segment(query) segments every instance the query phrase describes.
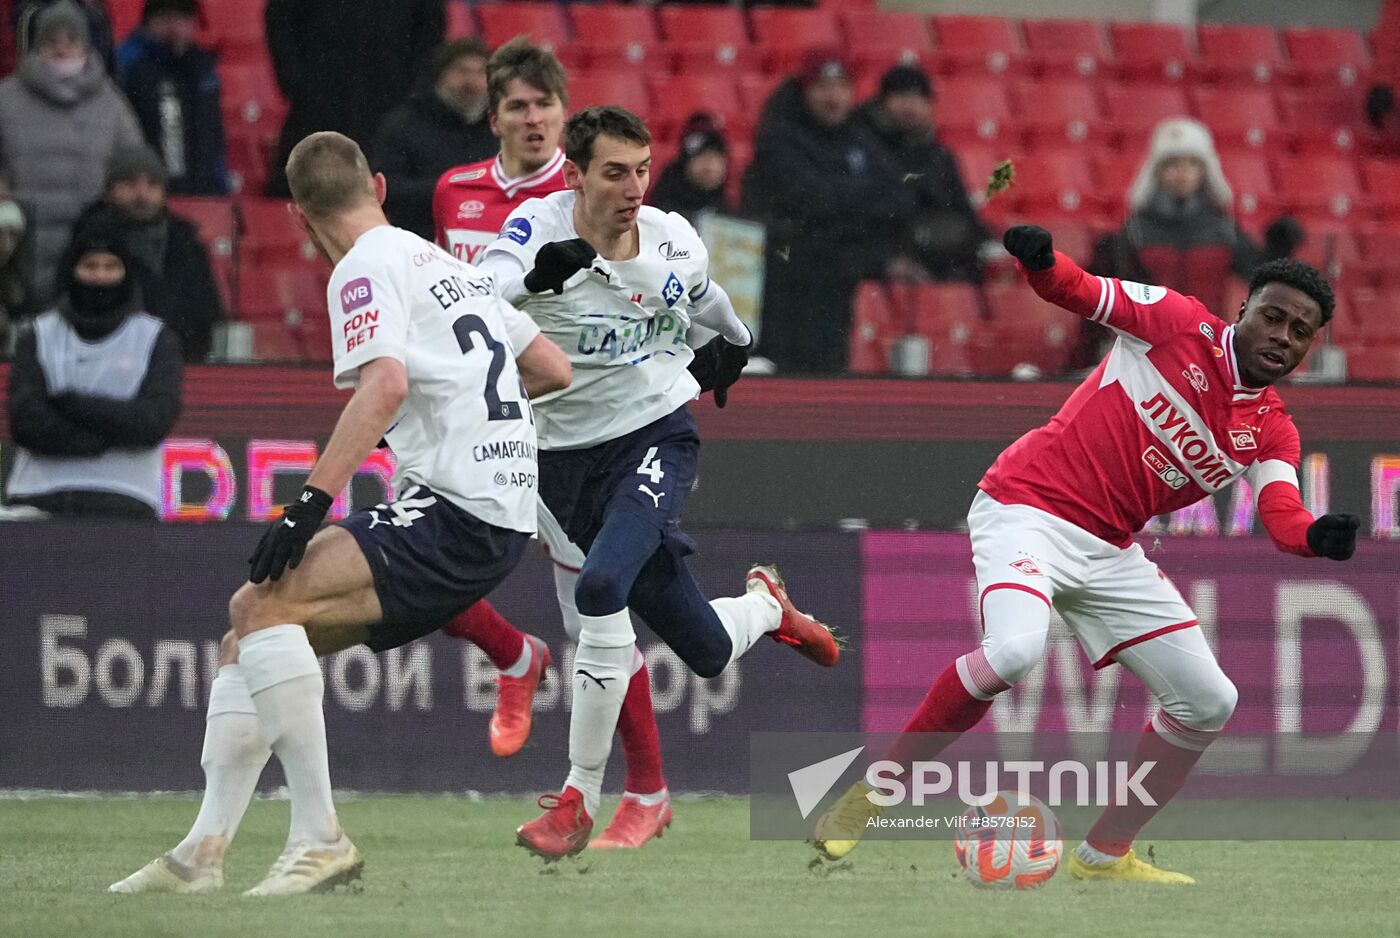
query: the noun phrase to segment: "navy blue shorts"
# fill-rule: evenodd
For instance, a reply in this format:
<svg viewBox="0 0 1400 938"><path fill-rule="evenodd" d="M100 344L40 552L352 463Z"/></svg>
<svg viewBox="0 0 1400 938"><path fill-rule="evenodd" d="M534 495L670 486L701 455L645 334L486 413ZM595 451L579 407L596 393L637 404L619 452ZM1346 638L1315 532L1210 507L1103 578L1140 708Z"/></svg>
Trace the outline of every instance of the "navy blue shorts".
<svg viewBox="0 0 1400 938"><path fill-rule="evenodd" d="M354 536L370 567L384 618L370 628L369 648L377 652L400 646L436 631L461 612L491 592L517 566L532 536L486 523L421 484L405 490L394 502L355 512L338 524Z"/></svg>
<svg viewBox="0 0 1400 938"><path fill-rule="evenodd" d="M646 520L662 533L663 543L682 556L694 551L693 544L680 528L681 513L697 473L700 442L693 417L684 405L668 415L619 438L588 448L575 450L539 451L539 495L566 535L586 553L602 527L607 512L626 511Z"/></svg>

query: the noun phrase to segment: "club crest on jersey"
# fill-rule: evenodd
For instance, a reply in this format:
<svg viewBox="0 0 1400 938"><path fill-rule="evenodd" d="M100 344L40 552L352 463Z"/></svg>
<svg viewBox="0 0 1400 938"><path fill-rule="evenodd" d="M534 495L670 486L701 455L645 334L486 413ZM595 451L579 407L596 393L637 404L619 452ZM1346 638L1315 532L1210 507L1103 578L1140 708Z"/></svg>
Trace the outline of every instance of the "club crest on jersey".
<svg viewBox="0 0 1400 938"><path fill-rule="evenodd" d="M1010 563L1011 567L1026 576L1044 576L1033 560L1029 558L1024 558Z"/></svg>
<svg viewBox="0 0 1400 938"><path fill-rule="evenodd" d="M672 272L662 288L661 295L668 308L673 307L681 298L684 294L684 288L678 277Z"/></svg>
<svg viewBox="0 0 1400 938"><path fill-rule="evenodd" d="M464 202L459 206L458 215L458 219L473 219L481 217L484 213L486 206L481 200L469 200Z"/></svg>
<svg viewBox="0 0 1400 938"><path fill-rule="evenodd" d="M1254 433L1251 429L1230 429L1229 436L1233 447L1238 450L1251 449L1257 449L1257 445Z"/></svg>
<svg viewBox="0 0 1400 938"><path fill-rule="evenodd" d="M1182 375L1187 379L1191 386L1201 393L1205 393L1209 387L1206 376L1201 368L1195 363L1190 363L1189 368L1182 371Z"/></svg>
<svg viewBox="0 0 1400 938"><path fill-rule="evenodd" d="M526 244L532 236L532 227L526 219L514 219L501 231L501 236L522 245Z"/></svg>
<svg viewBox="0 0 1400 938"><path fill-rule="evenodd" d="M343 312L347 314L372 303L372 290L369 278L361 277L350 281L341 290L340 296L342 303Z"/></svg>

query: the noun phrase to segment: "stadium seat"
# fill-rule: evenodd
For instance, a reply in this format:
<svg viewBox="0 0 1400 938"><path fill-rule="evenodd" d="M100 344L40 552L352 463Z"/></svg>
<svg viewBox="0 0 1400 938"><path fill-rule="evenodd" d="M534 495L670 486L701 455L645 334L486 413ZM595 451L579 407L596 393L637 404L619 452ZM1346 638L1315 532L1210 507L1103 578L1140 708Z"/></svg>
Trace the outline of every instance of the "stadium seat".
<svg viewBox="0 0 1400 938"><path fill-rule="evenodd" d="M1289 67L1284 59L1273 28L1266 25L1248 25L1204 23L1197 30L1200 53L1197 65L1199 73L1209 80L1223 84L1241 82L1267 84L1290 73Z"/></svg>
<svg viewBox="0 0 1400 938"><path fill-rule="evenodd" d="M465 0L450 0L445 4L446 24L445 39L452 40L469 38L477 35L477 27L470 3Z"/></svg>
<svg viewBox="0 0 1400 938"><path fill-rule="evenodd" d="M1233 192L1236 212L1242 225L1248 225L1251 219L1265 225L1279 214L1283 207L1283 202L1267 160L1261 153L1250 151L1224 151L1220 155L1224 175Z"/></svg>
<svg viewBox="0 0 1400 938"><path fill-rule="evenodd" d="M230 126L227 132L227 158L233 191L238 194L261 195L269 178L271 163L278 139L274 133L242 130L236 126Z"/></svg>
<svg viewBox="0 0 1400 938"><path fill-rule="evenodd" d="M983 292L992 328L973 349L974 365L980 375L1008 375L1019 364L1032 364L1044 375L1054 375L1061 371L1076 338L1079 321L1076 317L1042 300L1023 280L987 285Z"/></svg>
<svg viewBox="0 0 1400 938"><path fill-rule="evenodd" d="M1107 49L1100 24L1096 21L1077 19L1027 19L1022 22L1031 67L1043 77L1068 76L1087 77L1096 74L1111 57Z"/></svg>
<svg viewBox="0 0 1400 938"><path fill-rule="evenodd" d="M652 9L643 5L573 3L568 6L568 14L573 27L575 45L586 66L599 71L625 64L632 67L644 66L662 68L664 61L660 39Z"/></svg>
<svg viewBox="0 0 1400 938"><path fill-rule="evenodd" d="M1348 345L1346 349L1347 375L1348 381L1357 382L1380 382L1393 383L1400 379L1400 344L1374 344L1367 342L1362 344Z"/></svg>
<svg viewBox="0 0 1400 938"><path fill-rule="evenodd" d="M1369 69L1370 59L1362 36L1357 31L1341 29L1304 28L1286 28L1281 33L1291 66L1299 82L1306 87L1319 82L1329 82L1348 87L1359 85Z"/></svg>
<svg viewBox="0 0 1400 938"><path fill-rule="evenodd" d="M113 35L118 43L124 40L132 30L140 24L145 0L105 0L112 27ZM11 11L19 4L5 4L3 15L8 18Z"/></svg>
<svg viewBox="0 0 1400 938"><path fill-rule="evenodd" d="M1301 215L1342 218L1359 218L1367 211L1369 204L1364 196L1354 162L1349 158L1339 155L1318 155L1314 154L1288 158L1278 158L1275 162L1275 172L1281 192L1285 194L1294 211Z"/></svg>
<svg viewBox="0 0 1400 938"><path fill-rule="evenodd" d="M241 271L251 267L289 266L304 263L319 262L318 253L304 232L299 229L288 210L286 200L251 198L240 201L239 206L243 224L243 234L237 249Z"/></svg>
<svg viewBox="0 0 1400 938"><path fill-rule="evenodd" d="M532 42L554 53L567 68L579 65L580 56L569 40L568 27L561 7L549 2L520 2L509 0L505 2L481 4L476 7L481 27L481 38L493 50L518 35L527 35Z"/></svg>
<svg viewBox="0 0 1400 938"><path fill-rule="evenodd" d="M877 281L863 281L857 288L853 303L852 322L849 337L849 372L860 374L883 374L888 372L889 346L898 335L883 284Z"/></svg>
<svg viewBox="0 0 1400 938"><path fill-rule="evenodd" d="M678 74L692 74L698 71L712 71L718 69L754 69L760 64L760 56L750 41L743 16L737 6L710 6L668 5L660 7L658 13L661 30Z"/></svg>
<svg viewBox="0 0 1400 938"><path fill-rule="evenodd" d="M572 114L592 105L613 104L626 108L646 120L650 120L651 108L651 99L646 82L646 74L643 70L616 67L610 70L573 73L569 79L569 109Z"/></svg>
<svg viewBox="0 0 1400 938"><path fill-rule="evenodd" d="M219 53L222 61L228 63L239 60L266 56L264 12L267 0L245 0L241 2L224 2L208 2L201 4L203 27L197 35L197 41Z"/></svg>
<svg viewBox="0 0 1400 938"><path fill-rule="evenodd" d="M740 75L739 80L740 100L750 126L757 126L763 108L775 89L785 80L786 76L768 74L760 72L751 72Z"/></svg>
<svg viewBox="0 0 1400 938"><path fill-rule="evenodd" d="M1011 112L1003 82L995 77L965 76L941 78L937 84L937 102L934 112L934 118L940 137L946 140L978 140L990 143L995 142L1014 143L1016 136L1011 120Z"/></svg>
<svg viewBox="0 0 1400 938"><path fill-rule="evenodd" d="M737 76L728 72L672 75L652 75L649 81L652 103L652 134L667 140L674 139L691 115L698 112L708 112L719 120L727 136L733 137L749 133L751 129L748 115L739 94Z"/></svg>
<svg viewBox="0 0 1400 938"><path fill-rule="evenodd" d="M1335 281L1341 277L1368 277L1362 250L1353 225L1346 220L1313 219L1306 225L1304 240L1293 256L1318 268Z"/></svg>
<svg viewBox="0 0 1400 938"><path fill-rule="evenodd" d="M1266 88L1254 86L1200 86L1193 89L1191 95L1196 112L1212 132L1218 148L1262 148L1277 149L1288 144L1289 134L1284 131L1272 92Z"/></svg>
<svg viewBox="0 0 1400 938"><path fill-rule="evenodd" d="M963 283L932 283L908 286L905 290L906 302L911 307L904 310L913 332L929 341L929 370L932 375L965 376L973 373L970 348L976 335L983 329L981 302L976 287Z"/></svg>
<svg viewBox="0 0 1400 938"><path fill-rule="evenodd" d="M291 325L298 325L315 317L324 318L326 314L326 291L328 270L322 266L292 265L247 266L241 271L240 292L240 310L243 317L250 320L281 319Z"/></svg>
<svg viewBox="0 0 1400 938"><path fill-rule="evenodd" d="M1026 79L1016 85L1012 93L1019 124L1030 147L1057 146L1095 142L1106 136L1107 130L1097 92L1092 83L1081 79Z"/></svg>
<svg viewBox="0 0 1400 938"><path fill-rule="evenodd" d="M1301 151L1309 152L1350 152L1356 150L1359 126L1364 120L1363 106L1364 88L1323 85L1319 87L1281 90L1278 97L1282 118Z"/></svg>
<svg viewBox="0 0 1400 938"><path fill-rule="evenodd" d="M977 73L997 76L1020 71L1025 62L1025 53L1013 20L992 16L941 15L932 17L932 28L936 40L935 69L941 74Z"/></svg>
<svg viewBox="0 0 1400 938"><path fill-rule="evenodd" d="M1139 148L1145 153L1147 142L1156 126L1164 119L1190 116L1190 109L1183 89L1176 85L1139 85L1109 84L1104 90L1105 115L1124 148L1130 150Z"/></svg>
<svg viewBox="0 0 1400 938"><path fill-rule="evenodd" d="M1362 257L1362 265L1370 280L1392 298L1400 288L1400 230L1384 229L1377 231L1364 232L1359 238ZM1396 310L1396 317L1400 319L1400 310Z"/></svg>
<svg viewBox="0 0 1400 938"><path fill-rule="evenodd" d="M1086 152L1069 148L1035 148L1016 162L1017 170L1015 183L1009 193L1017 212L1032 218L1045 218L1050 216L1091 217L1107 211L1114 199L1099 192Z"/></svg>
<svg viewBox="0 0 1400 938"><path fill-rule="evenodd" d="M1107 201L1111 202L1115 210L1121 210L1125 204L1127 193L1136 179L1146 155L1145 151L1120 151L1105 149L1097 152L1094 160L1099 194Z"/></svg>
<svg viewBox="0 0 1400 938"><path fill-rule="evenodd" d="M1110 22L1108 28L1114 52L1114 70L1124 81L1179 82L1185 78L1193 57L1187 34L1183 27L1173 23Z"/></svg>
<svg viewBox="0 0 1400 938"><path fill-rule="evenodd" d="M1390 222L1400 222L1400 160L1382 158L1365 159L1361 164L1362 177L1371 200L1383 220Z"/></svg>
<svg viewBox="0 0 1400 938"><path fill-rule="evenodd" d="M895 64L915 64L932 55L934 47L924 18L915 13L897 13L868 9L847 9L840 12L840 22L844 36L844 47L850 54L858 71L882 73Z"/></svg>
<svg viewBox="0 0 1400 938"><path fill-rule="evenodd" d="M234 293L235 249L237 241L237 220L233 200L224 198L169 197L168 202L169 211L195 224L201 242L208 253L225 310L233 310Z"/></svg>
<svg viewBox="0 0 1400 938"><path fill-rule="evenodd" d="M811 49L841 48L841 34L836 16L830 10L819 8L811 9L764 7L754 7L749 14L754 36L767 70L770 74L786 74L800 68L805 54Z"/></svg>
<svg viewBox="0 0 1400 938"><path fill-rule="evenodd" d="M281 93L269 61L256 63L221 64L218 70L221 86L221 104L225 127L230 136L238 134L251 134L276 136L280 131L288 109Z"/></svg>

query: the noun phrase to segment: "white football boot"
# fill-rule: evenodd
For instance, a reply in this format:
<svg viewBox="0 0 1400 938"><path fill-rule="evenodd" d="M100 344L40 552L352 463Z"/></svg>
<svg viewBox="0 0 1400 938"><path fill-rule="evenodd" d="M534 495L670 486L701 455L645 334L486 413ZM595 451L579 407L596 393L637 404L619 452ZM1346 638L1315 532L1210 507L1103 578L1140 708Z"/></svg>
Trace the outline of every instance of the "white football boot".
<svg viewBox="0 0 1400 938"><path fill-rule="evenodd" d="M300 842L288 844L266 876L259 884L245 892L244 896L257 897L289 895L328 891L359 879L364 865L363 856L343 833L338 843L331 845Z"/></svg>
<svg viewBox="0 0 1400 938"><path fill-rule="evenodd" d="M162 855L126 878L109 886L108 892L120 894L155 893L197 894L213 893L223 888L224 882L222 867L217 865L193 867L180 864L167 855Z"/></svg>

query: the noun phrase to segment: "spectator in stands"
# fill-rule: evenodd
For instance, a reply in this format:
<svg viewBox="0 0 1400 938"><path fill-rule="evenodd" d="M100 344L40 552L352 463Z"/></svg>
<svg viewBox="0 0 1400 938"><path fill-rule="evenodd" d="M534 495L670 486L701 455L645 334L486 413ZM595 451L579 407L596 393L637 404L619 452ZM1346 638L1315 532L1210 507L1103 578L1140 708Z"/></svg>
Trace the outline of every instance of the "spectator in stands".
<svg viewBox="0 0 1400 938"><path fill-rule="evenodd" d="M879 144L853 116L854 98L850 70L838 51L812 50L799 74L781 84L765 105L756 136L754 160L745 175L743 191L744 211L767 225L761 352L782 370L837 373L846 367L852 296L860 279L883 275L886 265L897 256L898 235L914 209L912 196Z"/></svg>
<svg viewBox="0 0 1400 938"><path fill-rule="evenodd" d="M479 39L460 39L443 44L433 55L430 85L387 114L376 135L370 153L372 166L387 177L388 193L385 208L392 223L432 240L435 232L432 214L432 194L441 175L455 166L479 161L494 155L500 149L487 113L488 102L486 68L489 51Z"/></svg>
<svg viewBox="0 0 1400 938"><path fill-rule="evenodd" d="M60 268L62 294L57 307L41 315L20 337L9 379L8 409L11 433L19 448L8 484L9 500L61 516L156 518L160 503L161 441L172 430L180 410L182 371L178 338L155 318L144 313L121 237L92 227L73 241Z"/></svg>
<svg viewBox="0 0 1400 938"><path fill-rule="evenodd" d="M1128 218L1122 229L1099 240L1088 268L1094 274L1166 286L1199 299L1207 309L1226 309L1231 274L1247 281L1254 269L1265 261L1289 256L1303 243L1302 227L1291 217L1282 217L1269 224L1262 249L1236 224L1233 214L1233 195L1223 173L1211 133L1204 125L1187 117L1164 120L1155 128L1147 157L1128 194ZM1087 341L1075 355L1072 367L1094 364L1102 330L1089 325Z"/></svg>
<svg viewBox="0 0 1400 938"><path fill-rule="evenodd" d="M1373 59L1373 82L1366 99L1366 112L1369 122L1379 131L1395 153L1400 153L1400 110L1397 106L1396 92L1400 84L1400 0L1386 0L1382 8L1380 19L1372 35Z"/></svg>
<svg viewBox="0 0 1400 938"><path fill-rule="evenodd" d="M926 276L936 280L980 281L980 255L996 243L969 201L956 157L935 138L933 116L933 90L928 76L916 66L902 65L893 67L882 77L878 96L856 112L874 136L882 142L915 201L915 211L907 226L901 251L916 261Z"/></svg>
<svg viewBox="0 0 1400 938"><path fill-rule="evenodd" d="M128 104L89 49L86 16L72 0L61 0L37 14L34 25L35 44L16 74L0 82L0 165L12 181L16 198L27 207L33 227L32 282L38 302L47 303L53 298L55 267L70 237L73 225L85 205L100 195L110 158L119 149L141 144L141 130Z"/></svg>
<svg viewBox="0 0 1400 938"><path fill-rule="evenodd" d="M729 167L729 152L727 142L714 118L705 112L691 115L682 132L680 152L676 159L662 171L653 191L652 204L665 211L679 213L695 224L702 213L732 213L726 191Z"/></svg>
<svg viewBox="0 0 1400 938"><path fill-rule="evenodd" d="M331 130L344 133L367 150L385 115L407 97L445 34L445 14L442 0L268 0L265 12L266 35L277 81L290 106L267 190L274 195L289 196L285 176L285 161L293 146L311 132Z"/></svg>
<svg viewBox="0 0 1400 938"><path fill-rule="evenodd" d="M226 195L231 191L215 54L195 44L194 39L200 8L198 0L145 0L141 25L122 43L117 53L119 83L131 102L148 143L161 155L166 168L168 192L178 195Z"/></svg>
<svg viewBox="0 0 1400 938"><path fill-rule="evenodd" d="M7 183L0 181L0 357L7 357L16 325L30 314L31 293L23 260L24 236L27 224L23 211L14 199Z"/></svg>
<svg viewBox="0 0 1400 938"><path fill-rule="evenodd" d="M91 227L115 233L121 239L129 260L129 274L140 291L146 312L164 321L180 339L185 361L202 361L209 355L214 325L223 318L220 298L209 257L193 223L170 212L167 207L164 168L158 156L143 146L119 153L114 160L102 199L89 207L76 226L79 234Z"/></svg>
<svg viewBox="0 0 1400 938"><path fill-rule="evenodd" d="M37 44L36 34L38 13L62 0L18 0L9 6L9 24L13 41L0 57L0 73L7 74L13 71L21 58ZM88 22L88 31L93 49L102 62L106 71L112 72L114 67L114 34L111 19L103 0L75 0Z"/></svg>

